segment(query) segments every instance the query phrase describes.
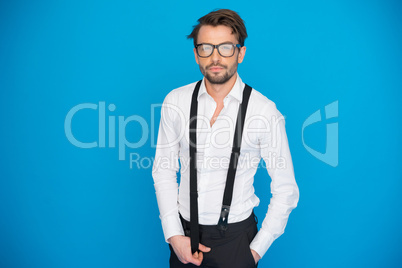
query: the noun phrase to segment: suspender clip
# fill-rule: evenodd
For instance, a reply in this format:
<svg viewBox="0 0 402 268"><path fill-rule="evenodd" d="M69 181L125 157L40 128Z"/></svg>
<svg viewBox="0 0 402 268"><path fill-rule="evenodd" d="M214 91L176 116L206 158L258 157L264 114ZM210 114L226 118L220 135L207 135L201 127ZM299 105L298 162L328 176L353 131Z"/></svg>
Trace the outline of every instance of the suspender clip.
<svg viewBox="0 0 402 268"><path fill-rule="evenodd" d="M218 230L220 230L222 236L226 235L225 234L225 232L228 228L227 223L228 225L228 217L230 209L230 206L224 205L222 205L222 207L219 221L217 226Z"/></svg>

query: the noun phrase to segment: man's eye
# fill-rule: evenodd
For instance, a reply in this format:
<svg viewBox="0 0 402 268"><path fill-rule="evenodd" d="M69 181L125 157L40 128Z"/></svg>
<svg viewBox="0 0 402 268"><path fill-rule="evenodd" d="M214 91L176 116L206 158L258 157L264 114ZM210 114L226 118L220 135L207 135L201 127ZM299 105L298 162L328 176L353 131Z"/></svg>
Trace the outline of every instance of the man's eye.
<svg viewBox="0 0 402 268"><path fill-rule="evenodd" d="M202 49L205 51L211 51L212 47L211 49L211 46L204 46L206 45L202 46Z"/></svg>
<svg viewBox="0 0 402 268"><path fill-rule="evenodd" d="M222 48L221 49L225 50L226 51L230 51L232 47L233 46L228 45L224 45L220 47Z"/></svg>

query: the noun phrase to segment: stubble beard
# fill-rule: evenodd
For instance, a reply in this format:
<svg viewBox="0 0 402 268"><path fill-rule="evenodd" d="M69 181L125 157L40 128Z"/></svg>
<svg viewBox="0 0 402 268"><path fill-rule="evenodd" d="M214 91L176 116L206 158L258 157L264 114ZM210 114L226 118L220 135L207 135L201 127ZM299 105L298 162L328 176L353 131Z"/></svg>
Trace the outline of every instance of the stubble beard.
<svg viewBox="0 0 402 268"><path fill-rule="evenodd" d="M224 84L232 78L233 76L237 71L237 67L238 63L233 64L228 70L227 66L222 65L218 64L212 64L205 67L205 68L200 65L200 69L202 73L208 81L212 84ZM213 66L217 66L221 67L225 70L226 70L223 74L219 75L212 74L206 71Z"/></svg>

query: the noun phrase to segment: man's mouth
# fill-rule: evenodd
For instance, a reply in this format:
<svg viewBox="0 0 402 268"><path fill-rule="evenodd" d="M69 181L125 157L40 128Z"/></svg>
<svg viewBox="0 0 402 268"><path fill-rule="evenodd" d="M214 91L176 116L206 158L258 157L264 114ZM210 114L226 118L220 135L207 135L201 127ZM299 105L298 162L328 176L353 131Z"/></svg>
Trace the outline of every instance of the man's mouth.
<svg viewBox="0 0 402 268"><path fill-rule="evenodd" d="M213 66L209 68L210 71L214 72L218 72L224 69L222 68L224 67L217 66Z"/></svg>

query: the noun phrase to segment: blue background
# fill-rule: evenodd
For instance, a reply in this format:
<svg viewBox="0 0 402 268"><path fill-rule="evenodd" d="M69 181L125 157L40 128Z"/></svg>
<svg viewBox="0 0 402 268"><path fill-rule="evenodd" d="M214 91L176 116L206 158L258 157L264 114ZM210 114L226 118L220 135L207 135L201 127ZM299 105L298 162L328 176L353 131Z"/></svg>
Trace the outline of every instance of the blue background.
<svg viewBox="0 0 402 268"><path fill-rule="evenodd" d="M30 1L0 1L0 267L168 267L169 250L163 239L150 165L155 151L151 138L156 138L160 112L152 116L151 104L159 104L170 90L202 78L193 56L192 41L186 39L197 19L216 8L228 8L238 11L247 24L248 34L246 59L238 68L242 79L275 102L286 118L287 131L300 193L300 204L291 214L285 233L275 242L261 261L260 267L401 267L402 222L401 207L401 115L400 106L402 83L402 4L398 1L230 1L226 2L184 1ZM148 133L145 145L135 149L127 148L125 161L118 160L118 147L109 148L107 131L105 148L82 149L71 144L66 137L63 123L68 111L79 103L115 104L116 111L106 110L106 118L137 115L148 121ZM313 157L302 144L302 123L315 111L336 100L339 100L339 117L331 120L339 123L339 166L332 167ZM72 131L77 139L87 142L98 141L98 112L86 109L79 112L73 120ZM262 167L256 175L257 194L262 201L256 211L261 223L269 202L269 177ZM326 120L305 129L305 141L311 148L325 152ZM127 141L139 141L144 130L138 122L131 122L126 129ZM137 153L143 159L143 167L129 167L129 153Z"/></svg>

